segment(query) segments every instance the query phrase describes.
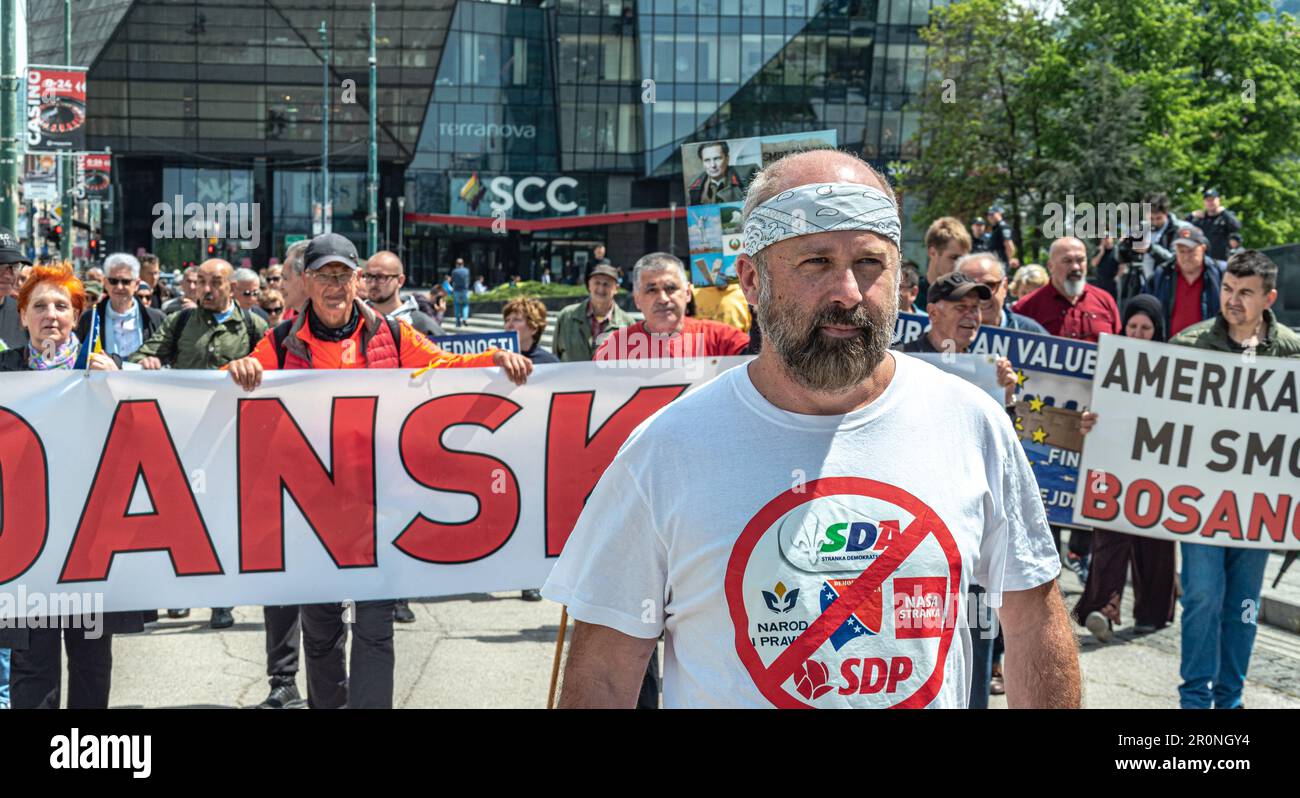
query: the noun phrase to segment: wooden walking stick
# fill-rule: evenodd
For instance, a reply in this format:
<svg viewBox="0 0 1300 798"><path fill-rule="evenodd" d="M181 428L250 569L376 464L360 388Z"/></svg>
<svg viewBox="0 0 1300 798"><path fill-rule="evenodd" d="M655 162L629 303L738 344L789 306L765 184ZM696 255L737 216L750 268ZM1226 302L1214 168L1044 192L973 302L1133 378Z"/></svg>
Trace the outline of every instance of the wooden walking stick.
<svg viewBox="0 0 1300 798"><path fill-rule="evenodd" d="M555 709L555 700L558 683L559 671L565 639L568 621L567 612L567 606L562 606L561 620L557 638L548 698L547 709Z"/></svg>

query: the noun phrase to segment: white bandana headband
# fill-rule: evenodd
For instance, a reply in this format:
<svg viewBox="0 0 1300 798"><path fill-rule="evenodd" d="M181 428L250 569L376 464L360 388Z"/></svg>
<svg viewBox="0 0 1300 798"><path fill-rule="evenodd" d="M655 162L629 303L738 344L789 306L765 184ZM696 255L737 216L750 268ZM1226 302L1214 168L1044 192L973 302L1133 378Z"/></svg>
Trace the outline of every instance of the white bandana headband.
<svg viewBox="0 0 1300 798"><path fill-rule="evenodd" d="M897 209L889 196L874 186L848 183L822 183L804 185L780 193L757 206L745 221L743 230L744 250L751 256L778 242L792 237L845 230L863 230L876 233L889 239L901 250L901 225Z"/></svg>

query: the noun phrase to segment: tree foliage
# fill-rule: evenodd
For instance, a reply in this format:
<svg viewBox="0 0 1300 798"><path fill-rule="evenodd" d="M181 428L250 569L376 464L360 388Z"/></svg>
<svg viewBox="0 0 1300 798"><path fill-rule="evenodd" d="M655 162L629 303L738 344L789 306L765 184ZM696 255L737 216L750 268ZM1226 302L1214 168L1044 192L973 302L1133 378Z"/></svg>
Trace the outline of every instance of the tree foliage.
<svg viewBox="0 0 1300 798"><path fill-rule="evenodd" d="M1243 223L1246 245L1258 247L1300 240L1300 60L1300 27L1290 15L1276 13L1266 0L1065 0L1056 16L1029 5L988 0L963 0L935 10L925 32L932 77L919 100L921 158L902 174L902 188L920 197L924 219L949 214L967 218L1001 197L1031 253L1045 245L1040 230L1049 202L1138 202L1147 191L1164 190L1184 213L1199 208L1202 188L1215 186Z"/></svg>

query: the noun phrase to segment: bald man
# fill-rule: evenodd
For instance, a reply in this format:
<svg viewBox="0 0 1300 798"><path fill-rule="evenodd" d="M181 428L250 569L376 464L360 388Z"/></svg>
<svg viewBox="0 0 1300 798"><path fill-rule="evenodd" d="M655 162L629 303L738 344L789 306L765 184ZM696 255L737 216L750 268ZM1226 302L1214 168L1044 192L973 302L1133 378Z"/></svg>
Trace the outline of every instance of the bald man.
<svg viewBox="0 0 1300 798"><path fill-rule="evenodd" d="M374 254L367 260L362 273L362 278L367 302L373 309L391 319L405 320L418 331L427 336L439 336L447 334L435 319L420 311L413 297L409 296L403 301L399 292L405 283L404 265L398 257L390 251L381 251Z"/></svg>
<svg viewBox="0 0 1300 798"><path fill-rule="evenodd" d="M1094 342L1104 333L1118 334L1122 327L1122 319L1114 298L1108 292L1087 283L1088 260L1086 245L1076 237L1063 237L1055 240L1049 250L1048 267L1050 282L1013 304L1012 310L1038 322L1052 335Z"/></svg>
<svg viewBox="0 0 1300 798"><path fill-rule="evenodd" d="M879 174L851 154L824 150L788 155L755 174L744 201L744 251L737 264L740 283L765 335L760 354L671 403L630 436L594 488L542 594L565 605L577 622L560 700L563 707L632 707L659 636L665 634L664 707L967 707L972 635L993 632L944 625L944 606L959 606L972 582L982 584L1000 616L1006 639L1006 693L1011 706L1078 707L1081 682L1073 633L1055 584L1060 567L1033 473L1001 406L974 385L889 348L896 319L901 227L894 193ZM715 432L718 446L682 448L702 428ZM717 481L716 475L742 472L744 479Z"/></svg>
<svg viewBox="0 0 1300 798"><path fill-rule="evenodd" d="M267 322L245 309L239 308L233 301L231 276L234 270L230 263L221 259L210 259L199 265L196 284L199 306L182 310L167 317L163 325L128 360L150 370L163 368L216 370L233 360L247 356L267 330ZM234 621L230 608L213 608L210 623L211 628L220 629L232 626ZM173 617L183 617L184 610L169 610Z"/></svg>

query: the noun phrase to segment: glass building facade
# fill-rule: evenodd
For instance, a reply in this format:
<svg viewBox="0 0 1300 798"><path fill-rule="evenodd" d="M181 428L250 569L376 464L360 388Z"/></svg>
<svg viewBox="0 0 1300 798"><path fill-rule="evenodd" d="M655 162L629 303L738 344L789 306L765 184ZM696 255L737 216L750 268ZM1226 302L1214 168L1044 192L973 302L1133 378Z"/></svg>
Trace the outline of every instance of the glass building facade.
<svg viewBox="0 0 1300 798"><path fill-rule="evenodd" d="M596 243L608 243L610 258L623 265L650 249L687 248L684 223L671 220L670 204L684 205L679 147L690 141L835 129L841 148L860 154L882 169L888 161L916 156L906 145L917 123L906 104L927 77L919 30L927 21L933 0L539 0L508 3L473 0L384 0L378 4L380 225L385 228L385 198L392 218L380 240L398 244L416 282L428 284L460 256L493 281L579 268ZM369 17L367 0L88 0L77 4L73 59L89 66L89 146L114 151L118 197L106 237L113 246L150 246L151 206L179 191L205 200L261 203L262 246L251 257L257 265L282 252L285 237L311 232L312 202L319 199L325 49L318 31L323 20L329 33L330 158L334 228L364 244ZM34 3L29 31L33 63L61 61L61 7ZM343 101L346 80L355 82L355 102ZM613 215L641 211L634 221Z"/></svg>

